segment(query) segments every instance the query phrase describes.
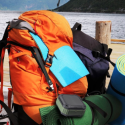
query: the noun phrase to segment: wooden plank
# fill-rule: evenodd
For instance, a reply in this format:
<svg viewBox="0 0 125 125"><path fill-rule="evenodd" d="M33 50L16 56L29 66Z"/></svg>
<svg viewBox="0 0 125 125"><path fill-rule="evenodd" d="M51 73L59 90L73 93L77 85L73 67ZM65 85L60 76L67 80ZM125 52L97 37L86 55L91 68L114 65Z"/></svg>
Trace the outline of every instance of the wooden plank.
<svg viewBox="0 0 125 125"><path fill-rule="evenodd" d="M125 39L111 39L112 42L125 42Z"/></svg>
<svg viewBox="0 0 125 125"><path fill-rule="evenodd" d="M111 59L115 64L117 60L121 55L125 54L125 44L110 44L108 47L113 49L111 56ZM112 75L114 68L110 63L110 67L109 71L110 75ZM107 78L106 81L106 87L108 87L110 80L110 78Z"/></svg>

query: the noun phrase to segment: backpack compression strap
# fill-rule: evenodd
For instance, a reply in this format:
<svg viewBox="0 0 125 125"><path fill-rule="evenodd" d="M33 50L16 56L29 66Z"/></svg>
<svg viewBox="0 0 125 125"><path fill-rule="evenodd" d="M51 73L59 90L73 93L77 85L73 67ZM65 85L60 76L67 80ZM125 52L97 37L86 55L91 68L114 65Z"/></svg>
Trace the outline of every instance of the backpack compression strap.
<svg viewBox="0 0 125 125"><path fill-rule="evenodd" d="M111 61L110 56L112 51L113 50L109 48L107 53L107 57L106 57L99 52L95 51L92 51L92 53L95 58L100 57L108 61L112 64L113 67L115 67L115 63Z"/></svg>
<svg viewBox="0 0 125 125"><path fill-rule="evenodd" d="M54 89L53 84L49 77L44 65L43 61L42 60L39 52L37 48L36 47L32 47L31 51L37 62L44 74L46 78L47 82L48 83L50 87L49 91L53 91Z"/></svg>
<svg viewBox="0 0 125 125"><path fill-rule="evenodd" d="M103 110L92 102L88 100L87 101L84 97L83 101L84 101L89 105L92 112L92 120L91 125L95 124L94 123L94 117L95 117L94 113L94 109L95 109L105 118L108 114Z"/></svg>

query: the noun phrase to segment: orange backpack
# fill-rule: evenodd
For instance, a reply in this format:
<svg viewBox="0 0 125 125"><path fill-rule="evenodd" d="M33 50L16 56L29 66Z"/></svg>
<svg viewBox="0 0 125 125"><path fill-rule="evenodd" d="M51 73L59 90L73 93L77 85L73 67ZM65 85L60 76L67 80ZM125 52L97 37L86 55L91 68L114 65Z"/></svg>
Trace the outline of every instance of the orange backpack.
<svg viewBox="0 0 125 125"><path fill-rule="evenodd" d="M87 92L88 84L86 76L80 78L69 85L65 87L62 86L59 81L51 71L50 68L53 63L45 62L43 58L41 58L41 61L44 62L44 66L47 74L45 74L36 60L37 54L39 51L38 46L29 32L36 34L41 38L48 49L48 56L53 57L55 51L63 46L69 46L70 48L74 47L72 45L73 38L71 29L69 24L66 19L62 16L54 12L48 11L29 11L24 13L19 16L18 20L14 20L10 22L7 28L3 38L0 42L1 46L1 63L0 67L1 71L1 85L0 100L4 101L3 100L2 85L3 87L3 63L4 53L5 49L8 49L9 54L10 76L12 87L13 97L14 95L13 101L15 105L15 108L18 113L19 120L19 125L24 125L24 124L28 125L32 124L33 125L38 125L42 123L41 116L40 118L39 108L50 106L55 104L56 99L58 94L76 94L84 98ZM54 90L53 92L48 83L49 80L51 81L53 85ZM30 121L24 121L29 118L33 120ZM46 75L49 78L47 82ZM33 50L35 51L31 51L31 47Z"/></svg>

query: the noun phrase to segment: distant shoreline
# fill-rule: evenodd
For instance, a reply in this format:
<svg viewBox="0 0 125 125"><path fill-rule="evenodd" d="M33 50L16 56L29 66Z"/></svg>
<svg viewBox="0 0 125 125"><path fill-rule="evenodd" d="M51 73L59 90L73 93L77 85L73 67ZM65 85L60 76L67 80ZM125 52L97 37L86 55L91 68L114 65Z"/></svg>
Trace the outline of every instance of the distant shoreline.
<svg viewBox="0 0 125 125"><path fill-rule="evenodd" d="M109 14L125 14L125 12L120 13L116 12L94 12L86 11L88 12L76 11L61 11L51 10L49 11L58 12L65 12L78 13L96 13ZM0 10L0 12L5 13L3 12L7 13L5 12L12 13L12 12L15 13L22 13L28 11L32 11L30 10L23 11L19 10Z"/></svg>
<svg viewBox="0 0 125 125"><path fill-rule="evenodd" d="M14 12L12 13L22 13L26 11L14 10L0 10L0 12L5 13L3 12L7 13L6 12L10 13Z"/></svg>
<svg viewBox="0 0 125 125"><path fill-rule="evenodd" d="M54 9L51 11L58 12L72 12L85 13L105 13L109 14L107 13L114 14L125 14L125 11L119 12L121 11L117 12L112 12L100 11L101 12L93 11L94 12L90 11L58 11L58 9Z"/></svg>

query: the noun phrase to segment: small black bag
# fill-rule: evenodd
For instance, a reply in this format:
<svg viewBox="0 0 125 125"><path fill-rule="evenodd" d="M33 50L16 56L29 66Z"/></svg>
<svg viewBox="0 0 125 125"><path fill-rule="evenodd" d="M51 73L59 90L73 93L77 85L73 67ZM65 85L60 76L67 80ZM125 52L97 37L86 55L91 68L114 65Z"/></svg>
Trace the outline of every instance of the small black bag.
<svg viewBox="0 0 125 125"><path fill-rule="evenodd" d="M109 61L113 66L115 65L110 59L110 55L112 51L112 49L108 49L108 46L106 44L102 44L93 38L86 34L81 31L81 24L77 23L76 23L72 29L73 35L73 48L76 53L82 61L88 70L90 74L87 76L88 84L88 94L96 91L100 93L105 93L105 90L106 76L109 76L108 69L109 71Z"/></svg>
<svg viewBox="0 0 125 125"><path fill-rule="evenodd" d="M56 102L56 104L59 109L61 114L68 117L82 117L86 109L86 106L83 102L81 98L77 95L64 94L60 94L57 99Z"/></svg>

